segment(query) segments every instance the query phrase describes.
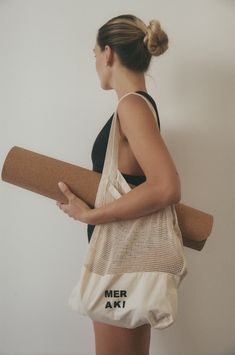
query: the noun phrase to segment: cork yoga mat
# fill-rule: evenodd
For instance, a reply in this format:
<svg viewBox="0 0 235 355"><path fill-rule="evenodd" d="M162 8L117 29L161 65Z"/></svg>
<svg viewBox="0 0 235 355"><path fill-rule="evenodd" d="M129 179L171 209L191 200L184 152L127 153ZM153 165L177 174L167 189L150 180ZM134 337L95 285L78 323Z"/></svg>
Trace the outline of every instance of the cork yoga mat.
<svg viewBox="0 0 235 355"><path fill-rule="evenodd" d="M2 180L28 190L63 203L68 203L67 199L60 190L57 184L60 180L67 184L71 191L93 208L101 174L77 165L53 158L18 146L13 146L10 150L7 155L4 162L1 175ZM179 225L182 234L184 245L197 250L201 250L211 232L213 223L213 216L205 212L178 202L175 206ZM136 186L128 184L133 188Z"/></svg>

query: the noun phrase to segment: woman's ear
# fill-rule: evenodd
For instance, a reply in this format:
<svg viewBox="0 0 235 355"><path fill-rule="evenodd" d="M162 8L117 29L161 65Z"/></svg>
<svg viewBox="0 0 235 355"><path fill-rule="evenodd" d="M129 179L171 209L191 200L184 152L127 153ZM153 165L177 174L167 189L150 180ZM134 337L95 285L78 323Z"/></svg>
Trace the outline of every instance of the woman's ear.
<svg viewBox="0 0 235 355"><path fill-rule="evenodd" d="M108 45L106 45L105 48L105 57L107 65L111 64L113 61L113 52L112 48Z"/></svg>

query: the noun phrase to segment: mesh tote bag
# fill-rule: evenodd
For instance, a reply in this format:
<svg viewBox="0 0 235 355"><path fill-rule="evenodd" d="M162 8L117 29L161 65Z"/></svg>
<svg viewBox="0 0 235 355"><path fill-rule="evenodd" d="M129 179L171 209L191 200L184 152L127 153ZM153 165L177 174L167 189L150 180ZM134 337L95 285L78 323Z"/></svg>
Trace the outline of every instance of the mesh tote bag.
<svg viewBox="0 0 235 355"><path fill-rule="evenodd" d="M175 205L170 205L163 209L145 216L134 219L118 221L96 225L83 262L79 281L70 294L68 303L73 310L93 320L116 326L127 328L135 328L144 324L149 324L154 328L162 329L168 327L174 322L177 312L177 289L181 281L187 273L187 265L183 249L182 237L178 223ZM118 144L119 130L117 116L117 112L115 111L109 135L104 165L95 200L95 209L112 202L130 191L130 187L118 169ZM143 98L149 106L156 119L156 113L146 98L139 94L132 92L123 96L119 101L129 94L136 94Z"/></svg>

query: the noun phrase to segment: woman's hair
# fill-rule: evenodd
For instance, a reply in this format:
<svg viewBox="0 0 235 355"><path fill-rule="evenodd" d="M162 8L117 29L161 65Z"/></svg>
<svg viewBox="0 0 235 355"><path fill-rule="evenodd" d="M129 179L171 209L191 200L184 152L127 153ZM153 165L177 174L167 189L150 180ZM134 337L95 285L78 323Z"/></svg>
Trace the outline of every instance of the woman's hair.
<svg viewBox="0 0 235 355"><path fill-rule="evenodd" d="M109 45L118 55L122 64L129 69L138 72L146 72L149 66L150 62L152 56L158 56L164 53L168 48L168 36L162 29L159 20L151 20L148 26L140 19L133 15L125 14L112 18L101 27L99 29L97 35L97 42L101 49L101 51L104 51L105 45Z"/></svg>

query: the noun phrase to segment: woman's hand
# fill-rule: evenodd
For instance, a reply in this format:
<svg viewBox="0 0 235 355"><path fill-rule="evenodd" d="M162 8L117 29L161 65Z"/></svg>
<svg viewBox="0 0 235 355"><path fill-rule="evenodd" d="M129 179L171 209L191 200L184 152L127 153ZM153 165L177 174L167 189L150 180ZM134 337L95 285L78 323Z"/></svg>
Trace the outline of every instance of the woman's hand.
<svg viewBox="0 0 235 355"><path fill-rule="evenodd" d="M73 193L65 183L59 181L58 185L61 191L67 198L69 202L68 204L61 203L57 201L56 203L58 207L66 213L71 217L76 220L78 220L85 223L89 223L88 218L88 214L91 209L85 202Z"/></svg>

